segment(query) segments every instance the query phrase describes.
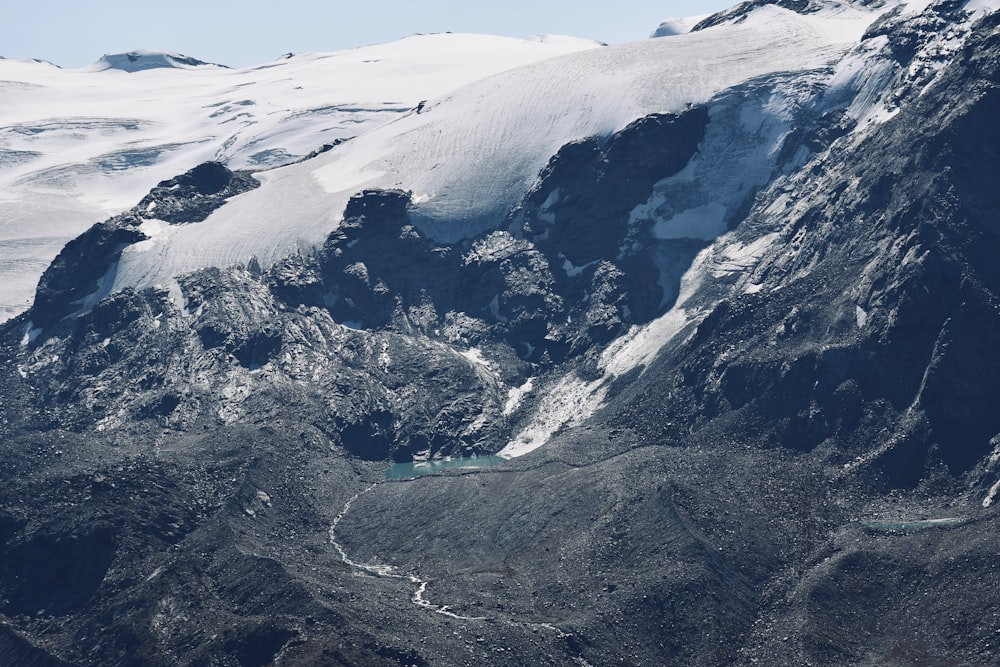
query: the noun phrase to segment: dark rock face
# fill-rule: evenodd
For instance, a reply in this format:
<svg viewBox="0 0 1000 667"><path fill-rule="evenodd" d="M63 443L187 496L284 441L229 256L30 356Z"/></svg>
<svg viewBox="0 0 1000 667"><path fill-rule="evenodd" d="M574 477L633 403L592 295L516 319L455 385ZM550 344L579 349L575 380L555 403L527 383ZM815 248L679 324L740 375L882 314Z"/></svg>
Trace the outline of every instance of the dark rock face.
<svg viewBox="0 0 1000 667"><path fill-rule="evenodd" d="M722 238L677 238L658 232L650 194L688 198L655 214L669 219L704 202L674 186L678 174L712 159L713 144L759 148L734 119L793 89L785 79L751 82L700 108L641 119L617 133L573 143L558 152L499 229L451 245L434 242L412 221L409 192L373 189L356 194L322 247L274 263L212 268L177 277L177 288L101 293L124 245L141 240L144 215L192 224L255 183L211 163L159 185L133 212L97 226L69 246L42 280L34 310L0 330L0 663L49 665L814 664L995 664L996 609L1000 425L1000 272L997 268L1000 153L1000 17L965 26L958 3L937 3L916 18L890 13L865 39L889 37L879 61L894 78L882 101L896 116L861 128L844 93L803 92L762 176L746 180L724 209ZM389 463L491 454L518 435L589 403L600 403L582 419L561 421L543 448L511 462L386 481ZM607 358L627 357L664 316L677 316L675 332L621 375L610 375ZM932 30L951 27L964 45L942 56ZM783 4L806 13L815 2Z"/></svg>
<svg viewBox="0 0 1000 667"><path fill-rule="evenodd" d="M36 308L33 312L33 323L40 328L47 328L81 309L81 304L89 297L95 302L107 294L116 264L124 248L147 237L135 228L139 223L138 219L128 216L97 224L97 225L68 243L40 278L35 298Z"/></svg>
<svg viewBox="0 0 1000 667"><path fill-rule="evenodd" d="M566 146L552 159L523 205L514 212L515 221L520 221L524 237L534 243L563 282L577 285L559 285L558 291L581 299L588 291L584 276L612 275L624 296L619 318L627 305L636 322L644 322L659 314L665 296L658 289L659 273L648 252L621 252L621 258L608 258L608 249L638 246L648 249L656 245L648 236L630 228L629 215L633 207L651 192L656 182L674 175L688 164L704 137L709 118L707 108L695 108L680 116L654 115L639 120L604 142L594 140ZM691 251L691 244L679 240L673 246ZM568 267L585 267L578 274L583 280L572 280L577 270ZM603 287L599 284L594 286L598 290L615 291L616 286ZM597 304L596 310L606 310L607 304ZM691 255L680 264L690 264ZM609 337L618 332L617 328L608 332ZM582 314L594 320L596 314Z"/></svg>
<svg viewBox="0 0 1000 667"><path fill-rule="evenodd" d="M641 201L652 190L654 183L677 173L688 164L702 141L709 118L707 108L696 108L680 116L654 115L641 119L605 141L590 140L566 146L555 155L540 176L539 183L527 196L525 204L519 211L525 236L553 255L560 251L572 264L582 265L607 256L608 249L619 246L627 232L628 215L636 201ZM538 214L558 188L557 204L551 207L551 220L542 219Z"/></svg>
<svg viewBox="0 0 1000 667"><path fill-rule="evenodd" d="M664 302L659 270L647 252L626 252L621 258L601 259L606 249L636 243L628 213L649 192L655 182L679 172L693 157L708 121L706 109L694 109L680 116L657 115L642 119L610 137L567 146L554 157L524 201L510 214L508 227L469 242L436 246L407 217L408 193L393 191L367 191L350 200L340 227L330 235L319 257L290 259L271 272L272 290L290 305L303 304L327 309L335 321L359 328L416 328L429 335L452 328L456 319L465 322L462 336L471 346L496 336L528 362L550 364L582 355L596 343L607 343L631 321L648 321ZM703 244L681 240L671 244L683 266Z"/></svg>
<svg viewBox="0 0 1000 667"><path fill-rule="evenodd" d="M27 667L68 667L70 663L65 662L34 646L7 626L0 626L0 652L10 664L23 665Z"/></svg>
<svg viewBox="0 0 1000 667"><path fill-rule="evenodd" d="M670 357L671 384L692 395L694 411L676 419L691 420L696 412L711 417L734 413L765 422L769 440L807 452L823 444L864 448L875 419L898 420L897 434L877 457L888 483L913 487L941 463L956 477L967 472L993 448L989 442L1000 426L988 405L1000 398L992 373L999 363L993 349L975 343L996 331L995 291L999 277L988 249L998 247L992 213L980 206L994 198L989 187L973 193L982 179L971 173L996 173L995 131L983 121L997 109L992 93L963 99L962 108L938 105L940 99L958 99L957 86L992 89L1000 78L997 60L980 56L994 48L987 23L930 96L920 100L850 153L831 153L817 170L827 175L813 185L824 192L790 222L784 237L797 244L792 254L765 259L756 276L765 285L782 285L783 295L743 295L719 304L683 350ZM744 223L751 227L767 215L758 207ZM648 396L634 414L663 405ZM884 156L878 160L858 161L857 154ZM980 148L963 147L974 136Z"/></svg>
<svg viewBox="0 0 1000 667"><path fill-rule="evenodd" d="M212 212L233 196L259 187L259 182L246 172L234 172L217 162L206 162L175 178L162 181L136 206L135 212L176 224L201 222Z"/></svg>
<svg viewBox="0 0 1000 667"><path fill-rule="evenodd" d="M85 531L66 530L61 534L35 534L30 541L17 544L7 550L1 579L7 603L3 611L7 614L49 615L60 616L77 611L91 598L104 578L113 560L115 547L112 530L106 526L88 526Z"/></svg>

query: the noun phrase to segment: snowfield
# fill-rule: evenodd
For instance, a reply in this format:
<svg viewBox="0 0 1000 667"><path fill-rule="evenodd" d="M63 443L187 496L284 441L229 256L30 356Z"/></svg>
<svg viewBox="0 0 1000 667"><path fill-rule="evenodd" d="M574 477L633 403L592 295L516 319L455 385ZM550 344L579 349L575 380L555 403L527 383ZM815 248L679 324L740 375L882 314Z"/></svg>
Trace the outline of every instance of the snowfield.
<svg viewBox="0 0 1000 667"><path fill-rule="evenodd" d="M65 243L92 224L134 206L156 183L181 173L206 160L218 160L233 168L263 168L287 163L335 141L353 137L401 116L424 101L498 72L562 54L599 47L594 41L552 35L525 40L481 35L441 34L412 36L392 43L339 52L299 54L258 66L233 70L214 65L192 65L180 54L139 51L105 56L91 67L67 71L45 62L0 59L0 262L0 322L27 308L39 276Z"/></svg>

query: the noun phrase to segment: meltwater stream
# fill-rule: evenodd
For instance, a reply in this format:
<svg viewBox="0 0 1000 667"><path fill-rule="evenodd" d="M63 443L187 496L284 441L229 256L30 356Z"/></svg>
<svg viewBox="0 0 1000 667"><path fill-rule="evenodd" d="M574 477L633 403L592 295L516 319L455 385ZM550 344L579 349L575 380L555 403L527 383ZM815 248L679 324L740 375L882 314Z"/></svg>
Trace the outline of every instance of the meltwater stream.
<svg viewBox="0 0 1000 667"><path fill-rule="evenodd" d="M425 597L430 581L411 573L398 573L397 567L390 565L363 563L351 559L344 548L337 540L336 531L340 522L359 498L383 484L403 482L446 469L474 469L494 466L509 460L498 456L480 456L442 461L405 463L395 464L386 470L386 480L373 483L347 500L332 522L328 532L330 542L344 563L358 572L377 577L404 580L417 587L410 597L412 603L420 607L451 618L467 621L499 621L512 626L523 626L540 629L554 633L560 638L570 636L552 623L529 621L513 618L474 616L461 615L451 611L451 606L434 604Z"/></svg>
<svg viewBox="0 0 1000 667"><path fill-rule="evenodd" d="M405 580L417 586L416 590L411 596L411 601L421 607L449 617L461 620L487 620L487 617L473 617L461 615L451 612L447 605L437 605L432 603L424 597L429 581L420 578L412 574L399 574L394 566L362 563L352 560L336 539L336 527L349 510L352 504L360 497L376 488L381 483L375 482L349 499L335 518L329 530L329 540L340 556L342 561L350 567L373 576Z"/></svg>

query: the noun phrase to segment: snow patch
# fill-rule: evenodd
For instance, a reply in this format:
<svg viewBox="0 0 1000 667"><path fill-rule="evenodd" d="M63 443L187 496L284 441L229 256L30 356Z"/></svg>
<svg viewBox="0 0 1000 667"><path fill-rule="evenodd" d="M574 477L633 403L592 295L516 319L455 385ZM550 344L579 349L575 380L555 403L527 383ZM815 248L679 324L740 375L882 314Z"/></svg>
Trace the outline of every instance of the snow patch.
<svg viewBox="0 0 1000 667"><path fill-rule="evenodd" d="M578 424L595 412L603 401L607 389L602 380L587 382L576 377L574 373L570 373L549 387L529 425L518 433L497 455L504 458L515 458L533 451L544 445L561 428Z"/></svg>
<svg viewBox="0 0 1000 667"><path fill-rule="evenodd" d="M858 328L864 328L866 325L869 317L868 312L863 309L860 305L857 305L855 309L856 320Z"/></svg>
<svg viewBox="0 0 1000 667"><path fill-rule="evenodd" d="M982 506L985 508L989 508L993 503L998 493L1000 493L1000 481L997 481L990 489L987 495L982 502Z"/></svg>
<svg viewBox="0 0 1000 667"><path fill-rule="evenodd" d="M188 311L186 298L184 296L179 283L175 280L170 280L167 286L167 294L168 302L174 305L180 312L183 317L190 317L191 313Z"/></svg>
<svg viewBox="0 0 1000 667"><path fill-rule="evenodd" d="M601 260L594 260L584 265L580 266L574 265L571 261L560 254L564 261L562 266L568 278L569 277L577 277L587 269L600 261Z"/></svg>
<svg viewBox="0 0 1000 667"><path fill-rule="evenodd" d="M389 350L389 344L388 340L383 340L378 358L379 369L384 373L388 373L390 367L392 363L392 359Z"/></svg>
<svg viewBox="0 0 1000 667"><path fill-rule="evenodd" d="M631 327L627 333L611 343L602 354L598 364L603 376L588 382L571 372L546 387L531 417L523 428L497 454L505 458L515 458L540 448L557 432L564 427L578 425L591 416L602 406L611 383L615 379L639 367L648 367L658 353L682 331L701 317L701 311L688 311L683 307L711 271L712 248L700 252L689 270L684 274L675 306L658 318L644 325Z"/></svg>
<svg viewBox="0 0 1000 667"><path fill-rule="evenodd" d="M741 274L754 265L762 258L772 244L780 237L780 233L774 232L762 236L748 243L737 240L722 244L714 254L711 261L711 269L713 277L720 278L735 274Z"/></svg>
<svg viewBox="0 0 1000 667"><path fill-rule="evenodd" d="M691 320L688 314L683 308L676 307L644 326L634 326L623 336L613 342L601 355L601 366L609 376L620 376L640 366L648 366L664 345L674 338Z"/></svg>
<svg viewBox="0 0 1000 667"><path fill-rule="evenodd" d="M991 454L989 460L989 466L995 466L1000 460L1000 444L997 444Z"/></svg>
<svg viewBox="0 0 1000 667"><path fill-rule="evenodd" d="M162 233L164 226L168 223L155 219L144 219L138 230L148 237L153 237ZM150 203L155 205L155 201Z"/></svg>
<svg viewBox="0 0 1000 667"><path fill-rule="evenodd" d="M977 15L981 15L995 11L1000 10L1000 0L970 0L965 6L965 10L973 13ZM979 17L975 16L973 20Z"/></svg>
<svg viewBox="0 0 1000 667"><path fill-rule="evenodd" d="M837 65L828 83L828 94L833 98L840 96L851 100L846 113L848 117L856 122L859 129L869 125L883 123L893 117L898 110L889 108L883 99L885 91L895 77L895 67L890 60L877 57L888 45L888 38L884 35L869 40L842 59Z"/></svg>
<svg viewBox="0 0 1000 667"><path fill-rule="evenodd" d="M41 328L36 328L30 320L25 327L25 331L20 342L21 348L26 347L34 342L42 332Z"/></svg>
<svg viewBox="0 0 1000 667"><path fill-rule="evenodd" d="M482 352L477 348L473 347L465 351L459 352L460 355L469 361L474 365L488 370L492 370L492 363L483 357Z"/></svg>
<svg viewBox="0 0 1000 667"><path fill-rule="evenodd" d="M508 392L508 397L502 412L503 416L508 416L514 413L520 405L526 395L528 395L533 389L533 379L529 379L519 387L511 387Z"/></svg>

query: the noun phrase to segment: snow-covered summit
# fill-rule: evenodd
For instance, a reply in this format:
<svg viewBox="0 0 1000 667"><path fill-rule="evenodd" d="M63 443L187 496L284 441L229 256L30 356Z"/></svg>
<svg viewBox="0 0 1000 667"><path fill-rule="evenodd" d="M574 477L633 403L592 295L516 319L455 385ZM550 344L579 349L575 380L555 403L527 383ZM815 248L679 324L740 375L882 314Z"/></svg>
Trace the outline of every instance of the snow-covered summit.
<svg viewBox="0 0 1000 667"><path fill-rule="evenodd" d="M35 58L10 58L0 55L0 61L4 61L8 63L21 63L37 65L43 65L59 69L59 66L47 60Z"/></svg>
<svg viewBox="0 0 1000 667"><path fill-rule="evenodd" d="M90 71L119 70L131 73L148 70L165 68L186 70L203 67L224 67L226 66L206 62L174 52L168 52L140 49L122 53L106 54L86 70Z"/></svg>
<svg viewBox="0 0 1000 667"><path fill-rule="evenodd" d="M663 21L650 36L652 38L669 37L688 33L696 25L705 19L709 15L698 15L689 17L671 18Z"/></svg>

